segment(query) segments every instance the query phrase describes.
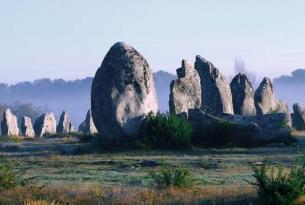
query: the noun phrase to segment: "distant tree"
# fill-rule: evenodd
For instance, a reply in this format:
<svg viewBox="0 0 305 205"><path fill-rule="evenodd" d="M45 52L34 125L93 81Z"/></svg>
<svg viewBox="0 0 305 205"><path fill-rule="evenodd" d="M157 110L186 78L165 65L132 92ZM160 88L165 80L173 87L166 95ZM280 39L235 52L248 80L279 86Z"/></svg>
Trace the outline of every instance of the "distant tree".
<svg viewBox="0 0 305 205"><path fill-rule="evenodd" d="M247 70L246 68L246 64L243 59L239 58L236 58L234 64L234 70L235 74L241 73L242 74L246 75L248 79L251 83L253 87L256 87L258 84L258 78L256 74L252 72Z"/></svg>

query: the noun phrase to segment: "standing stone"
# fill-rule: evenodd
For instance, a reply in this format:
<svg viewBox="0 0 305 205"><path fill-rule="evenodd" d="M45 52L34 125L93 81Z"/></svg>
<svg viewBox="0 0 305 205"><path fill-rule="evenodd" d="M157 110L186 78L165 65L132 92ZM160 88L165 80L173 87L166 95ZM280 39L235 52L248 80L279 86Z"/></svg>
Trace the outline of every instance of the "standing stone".
<svg viewBox="0 0 305 205"><path fill-rule="evenodd" d="M295 103L293 106L293 111L294 111L292 115L292 125L295 129L300 130L305 130L305 111L304 107L299 104L300 103Z"/></svg>
<svg viewBox="0 0 305 205"><path fill-rule="evenodd" d="M234 114L233 106L232 97L230 86L227 82L225 78L214 65L210 62L205 60L205 59L198 55L196 57L195 68L200 76L201 88L201 94L202 98L201 102L203 107L207 107L215 114L219 114L223 113Z"/></svg>
<svg viewBox="0 0 305 205"><path fill-rule="evenodd" d="M275 112L280 113L285 113L289 115L289 108L288 106L284 101L280 100L278 101L277 102L276 108Z"/></svg>
<svg viewBox="0 0 305 205"><path fill-rule="evenodd" d="M254 102L254 93L253 88L251 84L246 75L240 73L234 77L230 85L232 94L234 111L235 114L249 116L256 115L256 110Z"/></svg>
<svg viewBox="0 0 305 205"><path fill-rule="evenodd" d="M145 115L151 112L156 113L158 108L157 98L153 80L152 72L145 58L136 50L131 46L125 43L120 42L112 46L105 57L93 80L91 95L91 105L93 120L101 136L108 138L121 138L127 136L134 136L138 135L141 123Z"/></svg>
<svg viewBox="0 0 305 205"><path fill-rule="evenodd" d="M55 134L56 132L56 121L55 116L53 112L47 112L42 115L35 121L34 125L34 129L37 136L41 137L45 134Z"/></svg>
<svg viewBox="0 0 305 205"><path fill-rule="evenodd" d="M67 111L63 111L60 117L59 123L57 127L57 133L69 133L73 131L74 130L68 114Z"/></svg>
<svg viewBox="0 0 305 205"><path fill-rule="evenodd" d="M200 79L198 74L194 67L186 62L186 60L182 60L182 67L177 70L178 79L171 82L170 89L170 95L169 104L170 112L174 114L188 113L188 109L197 108L201 107L201 96Z"/></svg>
<svg viewBox="0 0 305 205"><path fill-rule="evenodd" d="M35 137L35 133L33 128L31 118L27 117L28 116L23 116L21 123L21 131L22 135L28 137L33 138Z"/></svg>
<svg viewBox="0 0 305 205"><path fill-rule="evenodd" d="M91 110L89 110L86 115L86 119L81 123L79 127L79 131L85 134L94 134L98 133L98 132L93 121L92 117Z"/></svg>
<svg viewBox="0 0 305 205"><path fill-rule="evenodd" d="M11 110L9 108L5 110L3 114L3 119L1 123L1 127L2 135L9 136L18 136L19 134L19 130L17 122L17 118L16 116L12 114Z"/></svg>
<svg viewBox="0 0 305 205"><path fill-rule="evenodd" d="M265 77L262 81L259 86L255 92L255 97L254 95L256 110L257 110L257 114L266 114L271 113L276 111L277 106L277 102L272 83L270 79Z"/></svg>

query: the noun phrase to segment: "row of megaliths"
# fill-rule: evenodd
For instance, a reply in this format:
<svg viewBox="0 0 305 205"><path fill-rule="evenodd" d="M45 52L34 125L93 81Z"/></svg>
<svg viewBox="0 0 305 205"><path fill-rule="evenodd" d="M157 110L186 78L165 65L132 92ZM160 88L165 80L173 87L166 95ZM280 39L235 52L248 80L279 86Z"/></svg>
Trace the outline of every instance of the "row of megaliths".
<svg viewBox="0 0 305 205"><path fill-rule="evenodd" d="M54 113L50 112L45 113L38 117L33 125L30 117L24 116L22 117L20 130L18 126L17 117L12 113L10 109L6 109L3 114L3 119L1 123L1 132L3 136L22 136L30 138L37 137L42 137L46 134L66 133L70 133L75 131L71 121L67 112L63 111L61 114L60 119L58 125ZM79 127L79 131L86 134L94 134L98 132L94 124L92 119L91 110L89 110L86 115L86 117Z"/></svg>
<svg viewBox="0 0 305 205"><path fill-rule="evenodd" d="M157 97L151 69L145 58L135 49L122 41L113 45L104 58L101 65L96 72L92 85L91 96L91 102L92 116L95 124L101 136L107 138L120 138L136 136L139 134L141 123L147 114L151 112L156 113L158 109ZM178 78L171 83L170 88L169 104L170 112L177 115L184 114L188 115L189 110L196 108L203 109L216 116L223 114L234 114L244 116L255 116L258 114L265 114L277 112L287 114L289 112L288 107L285 103L276 99L273 87L270 79L264 78L257 90L254 90L246 75L240 74L234 77L230 85L225 78L213 64L198 55L194 65L190 64L183 60L182 65L177 71Z"/></svg>
<svg viewBox="0 0 305 205"><path fill-rule="evenodd" d="M253 88L246 75L239 73L233 79L229 85L224 76L220 72L212 63L204 59L200 56L197 55L195 65L188 64L184 59L182 62L182 67L177 70L178 79L174 80L171 84L170 89L170 95L169 104L171 113L178 114L187 113L189 109L196 108L205 108L212 114L216 115L224 113L251 116L258 114L266 114L276 112L285 113L289 113L288 106L283 101L277 100L271 80L268 77L263 79L256 91Z"/></svg>

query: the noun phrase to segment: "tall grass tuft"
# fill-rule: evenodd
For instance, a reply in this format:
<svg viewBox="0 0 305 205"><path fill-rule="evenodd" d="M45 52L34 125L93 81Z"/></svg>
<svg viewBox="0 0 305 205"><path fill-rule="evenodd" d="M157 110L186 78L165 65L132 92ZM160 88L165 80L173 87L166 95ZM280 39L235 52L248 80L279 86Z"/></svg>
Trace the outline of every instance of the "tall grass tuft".
<svg viewBox="0 0 305 205"><path fill-rule="evenodd" d="M0 157L0 192L2 192L11 189L15 187L23 184L23 179L22 181L21 173L18 172L13 170L13 168L10 162L5 159L4 157Z"/></svg>
<svg viewBox="0 0 305 205"><path fill-rule="evenodd" d="M149 171L149 178L151 178L156 186L159 188L171 188L169 187L180 188L189 187L193 185L194 183L194 179L192 173L189 169L181 167L175 168L163 165L158 171L152 170Z"/></svg>
<svg viewBox="0 0 305 205"><path fill-rule="evenodd" d="M162 149L177 149L190 148L191 146L192 128L188 121L180 118L175 115L166 113L158 113L155 115L150 112L147 117L142 126L141 131L140 143L145 147L149 148Z"/></svg>
<svg viewBox="0 0 305 205"><path fill-rule="evenodd" d="M253 175L257 182L253 184L257 186L258 191L258 195L260 204L265 205L285 205L300 204L304 204L304 202L298 203L305 194L305 155L300 153L288 171L285 172L283 167L280 166L276 168L269 166L265 163L262 165L253 167L254 174Z"/></svg>

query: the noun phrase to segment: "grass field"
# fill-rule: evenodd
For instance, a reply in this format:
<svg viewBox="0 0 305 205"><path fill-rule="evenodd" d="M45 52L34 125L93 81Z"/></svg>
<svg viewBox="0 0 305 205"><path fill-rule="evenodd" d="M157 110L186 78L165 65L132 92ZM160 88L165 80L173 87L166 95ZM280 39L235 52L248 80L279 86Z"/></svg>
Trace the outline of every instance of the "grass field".
<svg viewBox="0 0 305 205"><path fill-rule="evenodd" d="M14 169L21 171L25 178L33 178L30 185L1 193L0 204L254 204L256 189L247 182L253 181L251 165L259 164L265 160L273 164L280 163L289 166L299 150L305 150L305 138L298 137L299 143L288 146L278 144L260 148L195 149L187 151L176 152L170 151L146 151L142 150L134 151L104 151L87 153L83 150L89 150L90 144L79 142L75 137L63 137L28 141L3 139L1 143L1 154L7 158L14 165ZM193 173L195 180L194 186L186 189L171 189L163 190L154 187L148 175L149 170L159 169L161 164L171 167L185 167ZM296 133L300 135L304 133Z"/></svg>

